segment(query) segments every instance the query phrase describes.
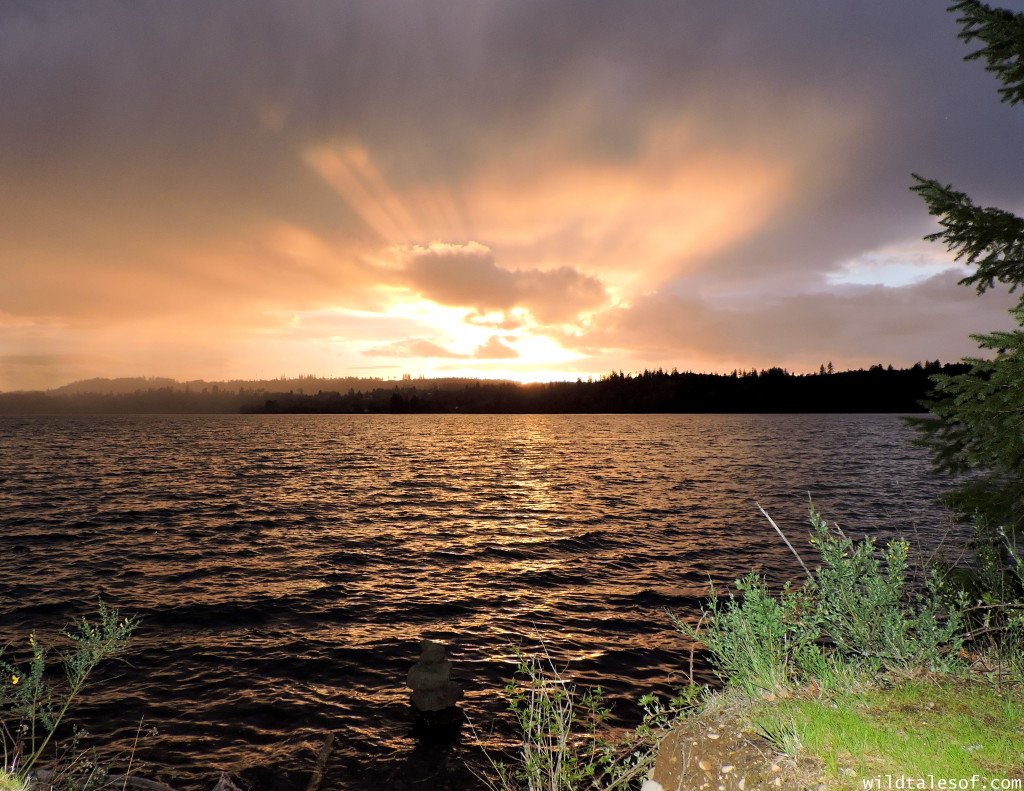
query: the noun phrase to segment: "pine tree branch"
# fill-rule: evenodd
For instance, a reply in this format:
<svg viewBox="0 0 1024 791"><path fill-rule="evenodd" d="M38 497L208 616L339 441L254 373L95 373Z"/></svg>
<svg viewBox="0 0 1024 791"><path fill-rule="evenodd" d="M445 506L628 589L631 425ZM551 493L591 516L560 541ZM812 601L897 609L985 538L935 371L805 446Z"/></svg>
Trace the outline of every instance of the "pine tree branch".
<svg viewBox="0 0 1024 791"><path fill-rule="evenodd" d="M1007 284L1011 293L1024 284L1024 219L1002 209L977 206L965 193L954 190L951 186L913 174L918 183L910 188L925 200L930 214L937 217L942 230L924 237L930 241L942 240L958 261L976 266L976 270L959 282L963 285L974 285L979 295L994 286L996 282Z"/></svg>
<svg viewBox="0 0 1024 791"><path fill-rule="evenodd" d="M956 21L963 27L958 37L969 43L977 40L984 44L982 48L966 56L967 60L984 59L987 63L986 70L995 73L1004 86L999 91L1003 100L1011 105L1024 102L1024 14L1000 8L993 8L976 0L961 0L949 7L949 11L961 14Z"/></svg>

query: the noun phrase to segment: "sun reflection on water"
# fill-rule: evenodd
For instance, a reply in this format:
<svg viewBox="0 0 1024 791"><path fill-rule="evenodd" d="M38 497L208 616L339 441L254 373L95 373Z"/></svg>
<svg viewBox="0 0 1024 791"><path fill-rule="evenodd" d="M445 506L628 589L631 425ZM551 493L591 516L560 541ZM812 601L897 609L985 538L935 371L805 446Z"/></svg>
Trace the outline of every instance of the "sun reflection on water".
<svg viewBox="0 0 1024 791"><path fill-rule="evenodd" d="M98 690L82 709L84 720L116 727L112 748L129 747L139 710L160 729L164 753L154 759L183 778L183 788L205 788L212 767L277 762L300 771L306 751L331 729L346 734L339 761L372 760L404 766L414 749L403 682L423 636L445 641L466 692L465 707L480 722L501 722L501 689L515 670L517 650L544 651L575 680L606 686L625 717L638 686L667 691L682 678L687 645L662 615L667 608L691 614L710 581L725 585L756 564L779 580L799 571L753 506L760 501L783 526L799 531L810 490L821 508L846 526L887 535L889 513L915 521L923 538L942 531L930 502L942 484L927 477L927 460L899 439L904 430L894 416L621 415L617 416L357 416L194 416L35 420L27 429L0 422L0 439L13 453L1 456L0 587L16 593L4 605L2 625L13 637L40 619L75 614L96 596L141 615L144 626L123 676ZM506 738L500 728L489 739L499 745Z"/></svg>

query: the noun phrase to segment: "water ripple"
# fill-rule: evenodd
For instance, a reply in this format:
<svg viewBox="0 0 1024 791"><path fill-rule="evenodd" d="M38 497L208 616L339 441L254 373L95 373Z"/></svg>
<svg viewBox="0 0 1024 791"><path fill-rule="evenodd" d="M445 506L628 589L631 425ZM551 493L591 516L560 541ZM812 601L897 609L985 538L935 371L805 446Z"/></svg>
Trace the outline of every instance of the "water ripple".
<svg viewBox="0 0 1024 791"><path fill-rule="evenodd" d="M948 527L933 502L944 483L926 475L927 462L894 415L399 416L159 416L0 418L0 642L19 643L30 628L58 627L93 607L97 595L144 618L127 663L108 671L80 710L81 718L112 750L131 748L141 716L162 735L140 755L156 773L188 788L209 788L220 769L243 773L267 787L304 788L314 751L327 729L343 735L328 780L334 789L362 789L371 781L416 774L438 757L418 747L411 728L403 681L423 635L446 640L467 695L465 707L495 745L504 743L500 690L515 668L515 645L535 650L541 643L581 681L599 683L618 697L617 716L627 722L639 687L666 691L683 679L689 648L663 615L666 608L692 614L710 582L726 584L755 566L779 581L797 574L795 563L756 510L759 501L795 536L801 533L808 492L825 512L854 531L907 535L933 546ZM471 741L450 748L459 760L479 761L478 747Z"/></svg>

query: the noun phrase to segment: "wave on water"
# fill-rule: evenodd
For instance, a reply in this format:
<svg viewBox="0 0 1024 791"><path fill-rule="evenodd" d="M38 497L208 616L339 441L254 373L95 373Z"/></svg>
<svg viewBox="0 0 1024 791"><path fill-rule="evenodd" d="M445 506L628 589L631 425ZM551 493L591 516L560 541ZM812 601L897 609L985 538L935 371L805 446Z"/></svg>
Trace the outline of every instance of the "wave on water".
<svg viewBox="0 0 1024 791"><path fill-rule="evenodd" d="M483 767L481 747L507 748L511 729L501 691L515 670L516 650L544 647L572 678L609 689L619 722L628 724L642 691L668 692L684 680L689 645L669 625L664 610L694 613L710 582L725 586L754 567L781 581L800 571L753 505L759 501L794 536L804 528L808 492L827 515L855 531L905 535L934 546L949 528L934 501L943 483L929 476L923 452L907 445L908 431L891 415L424 415L220 416L0 418L0 643L18 643L30 629L52 632L94 608L97 597L143 619L126 662L106 670L77 713L106 755L130 752L142 721L161 735L135 751L151 773L184 789L208 789L223 769L262 789L303 789L325 733L339 735L324 787L360 790L372 782L424 789L432 776L466 789L482 788L467 767ZM423 636L446 641L477 734L448 745L424 745L413 731L404 680Z"/></svg>

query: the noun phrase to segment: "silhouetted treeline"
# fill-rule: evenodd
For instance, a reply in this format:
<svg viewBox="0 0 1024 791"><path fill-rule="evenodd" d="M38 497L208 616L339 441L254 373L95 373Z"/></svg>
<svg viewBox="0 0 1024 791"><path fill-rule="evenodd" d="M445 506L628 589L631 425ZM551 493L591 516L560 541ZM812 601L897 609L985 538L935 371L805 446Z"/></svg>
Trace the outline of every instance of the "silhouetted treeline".
<svg viewBox="0 0 1024 791"><path fill-rule="evenodd" d="M154 391L164 393L168 391L202 394L246 393L272 391L280 392L314 393L323 390L347 391L351 389L363 391L386 386L389 380L379 377L323 377L315 375L304 375L295 377L281 377L271 380L223 380L219 381L195 380L182 381L161 377L146 377L94 378L78 381L46 391L47 395L84 395L88 394L133 395ZM429 383L447 387L458 387L478 380L472 378L449 377L432 379ZM410 376L404 375L403 381L424 381L423 376L415 380Z"/></svg>
<svg viewBox="0 0 1024 791"><path fill-rule="evenodd" d="M386 387L386 380L377 377L369 378L352 377L334 378L303 376L270 380L237 380L214 382L199 380L180 382L165 378L99 378L80 381L47 391L0 392L0 414L178 414L233 413L252 410L253 404L262 404L272 392L278 396L302 398L305 394L345 388L350 392L362 392ZM452 377L426 380L405 376L402 383L426 382L442 388L460 388L479 381L475 379Z"/></svg>
<svg viewBox="0 0 1024 791"><path fill-rule="evenodd" d="M560 382L528 385L479 382L455 390L432 386L429 380L424 383L402 383L361 392L322 391L316 394L281 393L269 395L260 403L248 404L242 411L253 413L680 413L709 412L732 413L783 412L923 412L920 402L931 388L929 377L936 372L954 373L967 369L963 364L942 365L937 361L902 370L876 365L867 370L796 375L779 368L722 375L659 370L633 374L614 373L594 382Z"/></svg>
<svg viewBox="0 0 1024 791"><path fill-rule="evenodd" d="M44 392L0 393L0 414L207 413L518 413L775 412L922 412L920 403L930 388L929 376L940 371L953 374L966 370L963 364L940 365L937 360L902 370L875 364L870 369L829 373L823 365L820 373L796 375L780 368L735 372L729 375L656 370L633 374L614 373L594 381L561 382L522 385L517 383L458 379L411 379L390 383L379 380L315 380L327 382L351 381L349 390L321 389L314 393L303 388L278 391L270 388L295 381L307 385L315 378L251 383L260 387L227 390L211 382L199 388L153 379L162 386L128 392L80 392L76 387Z"/></svg>

